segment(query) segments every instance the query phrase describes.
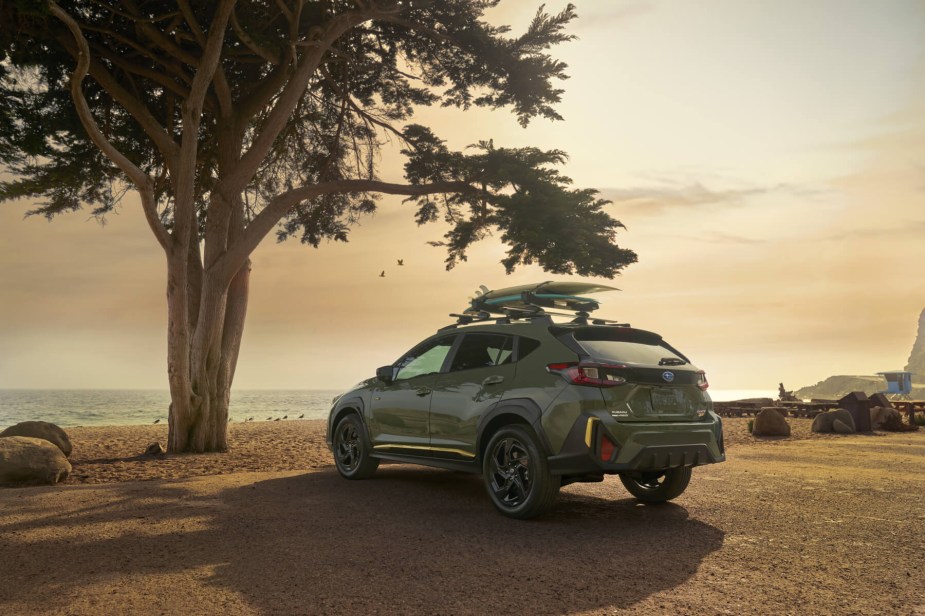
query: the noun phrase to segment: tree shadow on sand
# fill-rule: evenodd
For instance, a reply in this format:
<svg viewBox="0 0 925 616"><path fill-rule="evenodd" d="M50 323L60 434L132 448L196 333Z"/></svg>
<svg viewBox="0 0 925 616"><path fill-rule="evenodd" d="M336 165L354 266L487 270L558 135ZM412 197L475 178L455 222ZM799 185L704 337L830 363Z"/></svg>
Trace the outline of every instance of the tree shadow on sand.
<svg viewBox="0 0 925 616"><path fill-rule="evenodd" d="M264 613L493 613L502 612L549 614L631 605L654 593L676 587L690 578L705 557L722 546L723 531L691 518L680 505L643 506L630 499L597 498L584 487L565 488L556 509L544 518L527 522L510 520L495 512L477 476L403 466L384 466L371 481L345 481L332 470L279 478L226 489L217 495L202 493L199 484L186 482L115 484L101 488L113 496L107 504L94 506L74 501L71 509L61 506L61 515L38 515L37 506L54 509L69 493L41 489L10 502L12 517L0 519L0 559L11 565L12 579L0 589L0 607L28 604L33 580L41 578L55 599L40 606L50 612L67 608L68 597L79 596L84 584L108 582L130 574L179 573L206 566L214 573L206 583L244 598L250 606ZM170 600L170 588L145 598L147 607L180 608ZM86 528L107 528L106 536L79 537ZM31 535L26 550L14 540L18 534ZM69 567L56 567L62 553L69 553ZM612 478L604 485L620 495Z"/></svg>

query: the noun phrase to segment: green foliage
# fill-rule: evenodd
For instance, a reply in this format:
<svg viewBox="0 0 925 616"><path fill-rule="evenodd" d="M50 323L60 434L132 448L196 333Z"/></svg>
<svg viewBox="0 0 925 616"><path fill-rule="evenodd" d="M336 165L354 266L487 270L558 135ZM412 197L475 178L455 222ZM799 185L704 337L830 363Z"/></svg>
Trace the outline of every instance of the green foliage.
<svg viewBox="0 0 925 616"><path fill-rule="evenodd" d="M474 146L475 154L452 152L425 126L410 126L405 132L410 147L402 151L408 158L405 168L406 176L413 184L447 181L461 181L477 186L478 190L450 195L443 202L445 219L453 225L443 241L434 243L448 248L447 269L466 258L466 248L496 228L502 230L502 238L510 247L503 263L509 273L519 264L540 264L548 271L561 274L602 275L610 277L627 264L635 262L635 254L614 244L616 229L624 226L601 209L610 202L596 198L597 191L570 189L571 180L560 174L554 166L565 162L566 154L558 150L544 151L534 148L495 148L493 141L481 142ZM440 210L429 196L408 198L419 205L415 219L421 224L437 219Z"/></svg>
<svg viewBox="0 0 925 616"><path fill-rule="evenodd" d="M445 181L466 181L472 190L415 198L418 224L444 219L453 226L444 238L448 268L465 259L468 246L496 230L509 247L504 267L536 263L553 272L612 277L637 257L614 243L620 223L609 215L593 190L576 188L555 169L567 159L562 151L496 148L491 141L480 142L467 152L453 152L429 129L409 123L417 106L509 108L523 126L534 118L561 119L555 110L567 66L549 55L549 48L572 38L564 29L577 16L572 5L555 15L540 10L520 36L486 22L483 14L500 0L363 0L322 0L299 3L239 0L224 38L220 70L210 86L202 114L196 161L195 199L201 232L214 194L237 169L237 163L260 136L301 63L337 21L363 14L326 50L268 154L244 184L245 225L279 195L295 188L358 179L376 179L380 149L387 139L398 139L404 145L406 180L413 186ZM97 216L113 210L126 187L125 178L88 138L79 120L69 93L69 76L76 63L76 46L71 32L40 3L0 0L0 165L13 178L0 183L0 201L23 198L39 200L36 212L48 217L89 206ZM176 208L176 171L140 118L147 117L171 140L179 144L183 123L182 111L218 4L149 0L106 4L91 0L59 0L60 6L78 21L91 50L90 75L81 88L104 137L152 179L158 215L169 231ZM311 246L330 239L346 241L352 224L376 208L377 194L332 190L297 203L284 214L276 236L280 239L296 236Z"/></svg>
<svg viewBox="0 0 925 616"><path fill-rule="evenodd" d="M925 426L925 413L917 413L915 414L914 415L914 421L915 425L921 426Z"/></svg>
<svg viewBox="0 0 925 616"><path fill-rule="evenodd" d="M754 423L754 419L750 419L747 424L747 429L750 435L753 431Z"/></svg>

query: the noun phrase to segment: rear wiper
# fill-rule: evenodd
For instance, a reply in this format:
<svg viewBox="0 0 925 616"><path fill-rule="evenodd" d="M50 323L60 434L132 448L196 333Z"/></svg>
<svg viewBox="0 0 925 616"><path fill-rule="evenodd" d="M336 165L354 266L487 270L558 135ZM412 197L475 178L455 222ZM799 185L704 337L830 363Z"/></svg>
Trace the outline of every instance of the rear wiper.
<svg viewBox="0 0 925 616"><path fill-rule="evenodd" d="M660 360L658 365L663 366L672 366L683 365L688 363L680 358L670 357L660 359Z"/></svg>

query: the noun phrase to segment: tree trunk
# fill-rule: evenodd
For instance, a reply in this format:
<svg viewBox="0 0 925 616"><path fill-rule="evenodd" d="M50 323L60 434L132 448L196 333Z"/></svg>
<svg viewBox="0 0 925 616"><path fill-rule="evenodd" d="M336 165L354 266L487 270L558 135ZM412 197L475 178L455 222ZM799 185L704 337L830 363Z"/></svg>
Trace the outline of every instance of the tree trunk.
<svg viewBox="0 0 925 616"><path fill-rule="evenodd" d="M168 451L175 453L185 452L194 453L227 451L227 428L230 393L243 334L249 290L250 260L241 268L228 286L207 274L202 277L199 288L181 283L189 281L187 273L182 282L180 269L188 264L170 261L168 265L168 372L171 394ZM196 304L196 311L189 310L191 304ZM190 298L196 294L195 302Z"/></svg>

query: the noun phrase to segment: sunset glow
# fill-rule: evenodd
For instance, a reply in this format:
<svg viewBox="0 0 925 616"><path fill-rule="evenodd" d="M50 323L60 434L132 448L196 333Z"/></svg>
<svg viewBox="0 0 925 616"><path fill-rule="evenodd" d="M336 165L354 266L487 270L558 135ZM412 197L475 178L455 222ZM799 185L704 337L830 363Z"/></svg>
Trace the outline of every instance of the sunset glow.
<svg viewBox="0 0 925 616"><path fill-rule="evenodd" d="M846 2L839 0L790 1L608 2L578 1L577 39L553 51L570 66L558 123L537 120L524 130L508 112L425 108L418 116L456 149L485 138L500 146L558 147L571 155L564 173L613 201L610 211L627 226L618 243L639 253L639 261L610 283L623 290L600 295L602 315L658 332L706 370L714 389L795 389L834 374L870 374L905 366L925 297L925 283L916 271L925 254L925 5L918 1ZM340 389L367 377L449 320L447 313L462 310L478 285L496 288L560 277L530 266L507 276L499 262L505 251L498 237L483 241L464 263L446 273L443 250L425 244L443 235L440 224L415 227L411 207L387 196L376 213L354 229L347 244L327 244L316 250L294 243L264 244L255 252L248 319L235 387ZM22 218L32 203L6 203L0 210L0 388L166 388L164 257L132 196L103 227L83 212L55 219ZM537 8L528 2L505 2L491 18L521 30ZM384 150L380 176L397 180L402 162L397 146ZM559 11L565 2L547 2L547 10Z"/></svg>

